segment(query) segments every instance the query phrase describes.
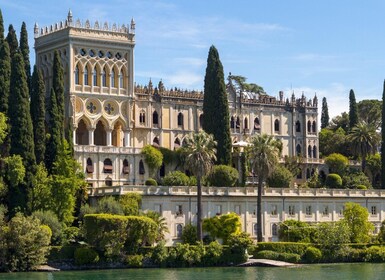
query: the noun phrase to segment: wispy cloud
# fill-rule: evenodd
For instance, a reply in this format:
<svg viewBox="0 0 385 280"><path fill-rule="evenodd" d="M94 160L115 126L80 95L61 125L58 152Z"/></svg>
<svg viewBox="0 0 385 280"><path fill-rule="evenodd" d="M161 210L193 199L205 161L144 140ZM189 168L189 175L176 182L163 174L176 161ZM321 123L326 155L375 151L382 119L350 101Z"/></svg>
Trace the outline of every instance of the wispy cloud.
<svg viewBox="0 0 385 280"><path fill-rule="evenodd" d="M196 73L187 71L180 71L168 75L166 81L171 84L178 85L183 88L194 89L201 89L201 85L203 84L203 76Z"/></svg>

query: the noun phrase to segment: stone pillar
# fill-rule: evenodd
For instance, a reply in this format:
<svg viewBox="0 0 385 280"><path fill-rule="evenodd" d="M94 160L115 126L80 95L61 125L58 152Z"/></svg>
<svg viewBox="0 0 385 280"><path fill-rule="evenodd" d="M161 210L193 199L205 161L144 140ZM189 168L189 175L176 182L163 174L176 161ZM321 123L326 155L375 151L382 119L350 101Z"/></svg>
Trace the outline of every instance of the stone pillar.
<svg viewBox="0 0 385 280"><path fill-rule="evenodd" d="M124 147L130 147L130 132L131 131L128 130L124 131Z"/></svg>
<svg viewBox="0 0 385 280"><path fill-rule="evenodd" d="M107 146L112 146L112 130L110 129L106 129L106 142Z"/></svg>
<svg viewBox="0 0 385 280"><path fill-rule="evenodd" d="M95 128L91 128L88 130L89 136L89 145L93 146L94 144L94 134Z"/></svg>
<svg viewBox="0 0 385 280"><path fill-rule="evenodd" d="M73 133L72 137L73 135L73 145L77 145L76 136L78 135L76 134L77 128L74 127Z"/></svg>

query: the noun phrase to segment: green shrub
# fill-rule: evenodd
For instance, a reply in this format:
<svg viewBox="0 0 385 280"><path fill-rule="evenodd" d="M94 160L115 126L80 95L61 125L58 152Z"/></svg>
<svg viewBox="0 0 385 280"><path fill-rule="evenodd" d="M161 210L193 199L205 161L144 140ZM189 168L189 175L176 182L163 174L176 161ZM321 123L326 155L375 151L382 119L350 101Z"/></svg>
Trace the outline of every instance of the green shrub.
<svg viewBox="0 0 385 280"><path fill-rule="evenodd" d="M302 221L292 220L287 220L283 222L279 228L278 235L280 241L293 242L299 242L306 243L311 242L312 237L314 234L315 230L312 226L311 228L308 223Z"/></svg>
<svg viewBox="0 0 385 280"><path fill-rule="evenodd" d="M342 177L343 182L343 186L346 188L353 189L358 189L359 185L362 190L362 186L363 186L367 187L364 189L368 189L372 187L369 179L366 175L366 174L361 171L356 170L352 169L346 175Z"/></svg>
<svg viewBox="0 0 385 280"><path fill-rule="evenodd" d="M48 259L51 261L65 261L74 259L74 253L78 246L69 245L65 245L63 246L51 246L50 254L49 255Z"/></svg>
<svg viewBox="0 0 385 280"><path fill-rule="evenodd" d="M189 186L196 186L197 184L197 178L194 176L190 176L189 179Z"/></svg>
<svg viewBox="0 0 385 280"><path fill-rule="evenodd" d="M363 185L357 185L356 188L362 190L367 190L368 189L367 186Z"/></svg>
<svg viewBox="0 0 385 280"><path fill-rule="evenodd" d="M162 184L166 186L188 186L190 182L190 178L184 173L180 171L175 171L168 173L163 179Z"/></svg>
<svg viewBox="0 0 385 280"><path fill-rule="evenodd" d="M258 252L254 258L266 259L283 261L293 263L299 263L301 259L300 255L292 253L281 253L273 251L266 250Z"/></svg>
<svg viewBox="0 0 385 280"><path fill-rule="evenodd" d="M212 172L209 174L208 179L210 185L220 187L229 187L234 186L239 177L239 173L238 172L235 168L225 165L218 165L214 166Z"/></svg>
<svg viewBox="0 0 385 280"><path fill-rule="evenodd" d="M165 248L165 243L164 241L159 243L154 247L154 249L152 252L151 259L153 262L153 263L162 267L166 266L168 257L168 252L166 246Z"/></svg>
<svg viewBox="0 0 385 280"><path fill-rule="evenodd" d="M280 253L290 253L297 254L301 256L305 253L309 245L305 243L287 242L259 242L257 245L257 251L274 251Z"/></svg>
<svg viewBox="0 0 385 280"><path fill-rule="evenodd" d="M377 246L373 246L367 249L366 248L364 260L368 262L384 262L385 260L385 248L383 247Z"/></svg>
<svg viewBox="0 0 385 280"><path fill-rule="evenodd" d="M121 204L112 196L106 196L97 201L96 213L105 213L118 215L122 215L124 214L123 211Z"/></svg>
<svg viewBox="0 0 385 280"><path fill-rule="evenodd" d="M276 188L289 188L294 176L293 175L288 169L283 166L278 166L274 171L268 178L267 180L267 184L269 187Z"/></svg>
<svg viewBox="0 0 385 280"><path fill-rule="evenodd" d="M144 156L145 161L148 166L150 170L149 174L153 173L155 171L159 168L161 167L163 160L163 154L156 148L150 145L147 145L142 148L141 154L145 155Z"/></svg>
<svg viewBox="0 0 385 280"><path fill-rule="evenodd" d="M339 174L341 177L345 173L349 162L347 157L341 154L337 153L333 153L331 154L325 158L325 162L329 167L330 171L333 173Z"/></svg>
<svg viewBox="0 0 385 280"><path fill-rule="evenodd" d="M78 237L79 237L80 231L78 227L68 227L63 230L63 238L65 243L77 241Z"/></svg>
<svg viewBox="0 0 385 280"><path fill-rule="evenodd" d="M322 258L322 253L318 248L312 247L311 246L307 248L302 258L303 258L304 261L308 263L318 263Z"/></svg>
<svg viewBox="0 0 385 280"><path fill-rule="evenodd" d="M183 243L189 244L193 245L197 243L198 239L197 238L197 230L196 226L190 225L192 224L187 224L183 229L181 238Z"/></svg>
<svg viewBox="0 0 385 280"><path fill-rule="evenodd" d="M204 248L202 244L197 245L193 245L185 244L178 243L174 248L175 252L175 260L177 265L183 267L188 267L200 265L202 257L204 254Z"/></svg>
<svg viewBox="0 0 385 280"><path fill-rule="evenodd" d="M156 186L158 185L156 180L152 178L148 178L145 182L145 185L148 186Z"/></svg>
<svg viewBox="0 0 385 280"><path fill-rule="evenodd" d="M141 207L141 203L142 199L141 195L137 193L126 193L128 194L121 195L118 200L121 206L124 213L124 215L128 216L132 215L133 216L137 216L139 215L139 211Z"/></svg>
<svg viewBox="0 0 385 280"><path fill-rule="evenodd" d="M40 220L41 224L49 226L52 232L51 243L53 245L58 245L62 243L63 235L62 229L62 225L54 212L49 210L47 211L38 210L38 211L33 212L32 215Z"/></svg>
<svg viewBox="0 0 385 280"><path fill-rule="evenodd" d="M203 255L202 263L207 266L212 266L217 265L220 263L223 252L223 246L218 243L217 241L213 241L207 246L206 247L206 252L204 256Z"/></svg>
<svg viewBox="0 0 385 280"><path fill-rule="evenodd" d="M128 255L125 260L126 264L130 267L139 268L143 266L143 255Z"/></svg>
<svg viewBox="0 0 385 280"><path fill-rule="evenodd" d="M330 188L341 188L342 186L342 179L340 175L332 173L333 174L328 174L326 178L325 185Z"/></svg>
<svg viewBox="0 0 385 280"><path fill-rule="evenodd" d="M87 247L79 247L81 248L77 248L74 253L75 263L78 265L93 264L98 262L99 260L99 256L97 252L91 248Z"/></svg>

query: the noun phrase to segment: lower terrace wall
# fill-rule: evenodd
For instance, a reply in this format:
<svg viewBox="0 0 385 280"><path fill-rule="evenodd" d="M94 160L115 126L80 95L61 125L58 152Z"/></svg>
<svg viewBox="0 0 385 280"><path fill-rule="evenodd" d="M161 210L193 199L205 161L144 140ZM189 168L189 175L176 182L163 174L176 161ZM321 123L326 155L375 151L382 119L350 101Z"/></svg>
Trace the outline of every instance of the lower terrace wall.
<svg viewBox="0 0 385 280"><path fill-rule="evenodd" d="M346 202L355 202L367 208L369 212L369 219L375 226L377 233L385 216L385 190L358 190L336 189L300 189L278 188L266 188L263 192L262 204L263 224L263 237L265 241L278 241L278 227L284 220L293 219L312 223L337 221L343 218L343 207ZM92 190L89 195L93 197L108 195L119 195L132 192L142 193L142 210L150 210L159 212L166 218L170 233L166 234L167 245L180 241L180 235L185 225L190 223L196 224L197 202L196 198L197 192L195 187L133 186L117 186L113 187L105 187ZM240 216L242 224L242 230L247 232L256 239L256 220L257 188L248 187L244 188L202 187L203 199L203 218L234 212Z"/></svg>

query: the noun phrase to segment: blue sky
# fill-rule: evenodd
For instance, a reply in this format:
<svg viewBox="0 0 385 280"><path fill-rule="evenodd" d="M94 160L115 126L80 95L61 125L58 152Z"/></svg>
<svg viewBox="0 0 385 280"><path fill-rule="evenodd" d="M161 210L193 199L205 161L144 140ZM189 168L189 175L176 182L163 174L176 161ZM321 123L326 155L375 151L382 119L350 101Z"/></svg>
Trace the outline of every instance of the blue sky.
<svg viewBox="0 0 385 280"><path fill-rule="evenodd" d="M146 84L151 77L156 85L161 78L167 88L176 87L202 90L208 50L211 45L215 45L219 52L226 76L230 72L235 75L245 76L249 81L261 85L269 95L277 96L279 90L284 90L286 98L294 90L298 97L304 92L307 97L313 97L316 91L318 98L327 97L330 115L334 116L348 109L348 97L350 88L354 89L358 101L364 99L381 99L383 82L385 78L385 1L379 0L360 1L356 0L330 0L314 1L304 0L238 1L218 0L159 0L135 0L82 1L68 0L59 1L25 0L0 0L5 26L12 23L19 33L22 20L27 23L30 41L32 63L34 61L33 48L33 26L36 21L42 27L65 19L70 8L75 19L127 24L133 16L136 22L135 79L138 84Z"/></svg>

